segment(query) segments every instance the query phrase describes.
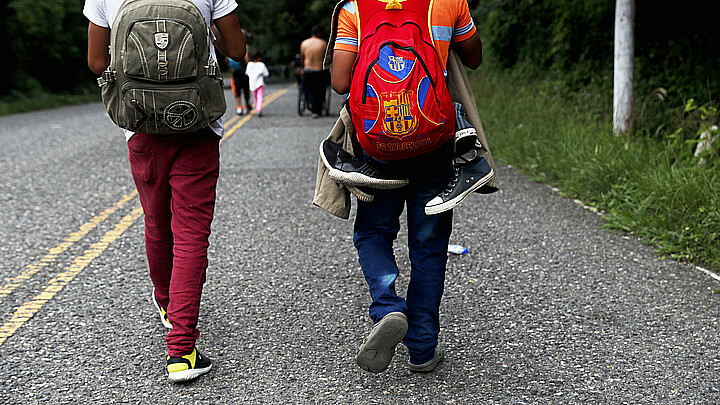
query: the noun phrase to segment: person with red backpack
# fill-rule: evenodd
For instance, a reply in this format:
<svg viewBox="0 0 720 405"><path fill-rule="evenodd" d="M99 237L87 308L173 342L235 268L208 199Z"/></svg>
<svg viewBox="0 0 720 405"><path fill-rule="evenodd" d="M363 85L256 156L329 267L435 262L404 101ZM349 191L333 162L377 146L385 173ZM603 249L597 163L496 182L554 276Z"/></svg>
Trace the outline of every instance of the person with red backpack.
<svg viewBox="0 0 720 405"><path fill-rule="evenodd" d="M440 303L443 292L448 243L452 229L452 209L429 215L425 210L427 204L444 190L453 178L454 142L456 111L445 84L445 72L450 45L454 47L467 67L476 69L482 61L482 44L469 11L467 0L352 0L345 3L339 14L332 69L332 88L341 95L349 92L348 107L356 134L355 144L363 157L395 178L407 178L409 183L399 188L374 189L372 201L358 200L353 239L372 300L368 313L375 324L356 355L356 363L367 372L379 373L388 368L400 341L407 346L410 358L409 370L415 372L432 372L443 358L443 348L438 344ZM411 271L406 299L396 295L395 284L399 270L393 254L393 243L400 229L400 216L406 205L407 211L408 243Z"/></svg>

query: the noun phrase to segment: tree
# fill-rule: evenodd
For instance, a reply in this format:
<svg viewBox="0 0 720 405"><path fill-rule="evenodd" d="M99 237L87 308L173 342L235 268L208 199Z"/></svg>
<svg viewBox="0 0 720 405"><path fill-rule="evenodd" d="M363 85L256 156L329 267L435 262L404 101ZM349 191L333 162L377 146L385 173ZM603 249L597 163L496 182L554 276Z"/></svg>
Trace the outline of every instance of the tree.
<svg viewBox="0 0 720 405"><path fill-rule="evenodd" d="M6 68L0 78L0 96L16 93L32 94L39 91L47 91L60 92L70 90L75 86L92 83L93 76L87 68L86 57L87 29L88 21L82 14L83 0L56 0L45 2L38 2L34 0L11 0L0 4L0 52L3 56Z"/></svg>
<svg viewBox="0 0 720 405"><path fill-rule="evenodd" d="M628 132L632 125L632 109L634 98L634 83L633 79L634 69L634 32L635 0L617 0L616 5L615 22L614 59L613 126L615 134Z"/></svg>
<svg viewBox="0 0 720 405"><path fill-rule="evenodd" d="M312 26L318 24L323 30L323 35L327 37L330 26L332 12L337 0L264 0L255 2L243 1L238 3L237 14L239 18L241 27L245 30L248 37L248 48L250 52L261 51L265 59L265 63L270 65L288 63L294 59L294 55L299 52L299 48L301 41L309 37Z"/></svg>

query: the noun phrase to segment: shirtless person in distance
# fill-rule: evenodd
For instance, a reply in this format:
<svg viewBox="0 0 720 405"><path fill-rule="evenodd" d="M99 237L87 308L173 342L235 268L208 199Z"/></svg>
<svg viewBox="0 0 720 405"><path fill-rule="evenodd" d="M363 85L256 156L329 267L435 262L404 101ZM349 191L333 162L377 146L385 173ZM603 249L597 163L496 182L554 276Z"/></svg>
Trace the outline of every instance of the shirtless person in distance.
<svg viewBox="0 0 720 405"><path fill-rule="evenodd" d="M329 82L329 76L327 71L323 70L323 60L327 43L322 37L322 33L319 26L312 27L312 36L302 42L300 47L301 65L302 66L301 75L304 81L303 90L305 92L309 107L312 113L312 117L316 118L322 115L326 88Z"/></svg>

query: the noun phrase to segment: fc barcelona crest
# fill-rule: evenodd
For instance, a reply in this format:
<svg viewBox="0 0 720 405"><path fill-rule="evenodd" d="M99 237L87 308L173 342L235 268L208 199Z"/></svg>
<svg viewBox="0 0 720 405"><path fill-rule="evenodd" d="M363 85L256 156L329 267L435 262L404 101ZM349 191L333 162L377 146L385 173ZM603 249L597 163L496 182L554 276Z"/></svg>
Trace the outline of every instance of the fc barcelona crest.
<svg viewBox="0 0 720 405"><path fill-rule="evenodd" d="M384 129L385 135L402 139L413 133L417 125L416 110L411 103L413 96L413 91L402 91L398 93L391 93L388 101L383 100L384 116Z"/></svg>
<svg viewBox="0 0 720 405"><path fill-rule="evenodd" d="M400 72L404 70L405 68L405 62L403 58L403 57L391 55L389 56L388 57L388 65L391 70L396 72Z"/></svg>

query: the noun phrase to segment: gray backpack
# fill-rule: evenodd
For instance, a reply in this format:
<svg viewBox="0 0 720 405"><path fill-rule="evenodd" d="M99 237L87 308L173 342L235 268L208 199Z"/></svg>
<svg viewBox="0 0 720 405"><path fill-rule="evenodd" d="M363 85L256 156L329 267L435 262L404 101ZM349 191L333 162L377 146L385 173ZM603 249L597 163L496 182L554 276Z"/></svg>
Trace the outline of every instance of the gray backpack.
<svg viewBox="0 0 720 405"><path fill-rule="evenodd" d="M101 90L103 102L112 121L119 126L134 132L158 134L187 133L204 128L222 116L226 109L223 81L219 67L210 54L207 22L193 2L187 0L126 0L119 9L111 29L110 64L98 81Z"/></svg>

